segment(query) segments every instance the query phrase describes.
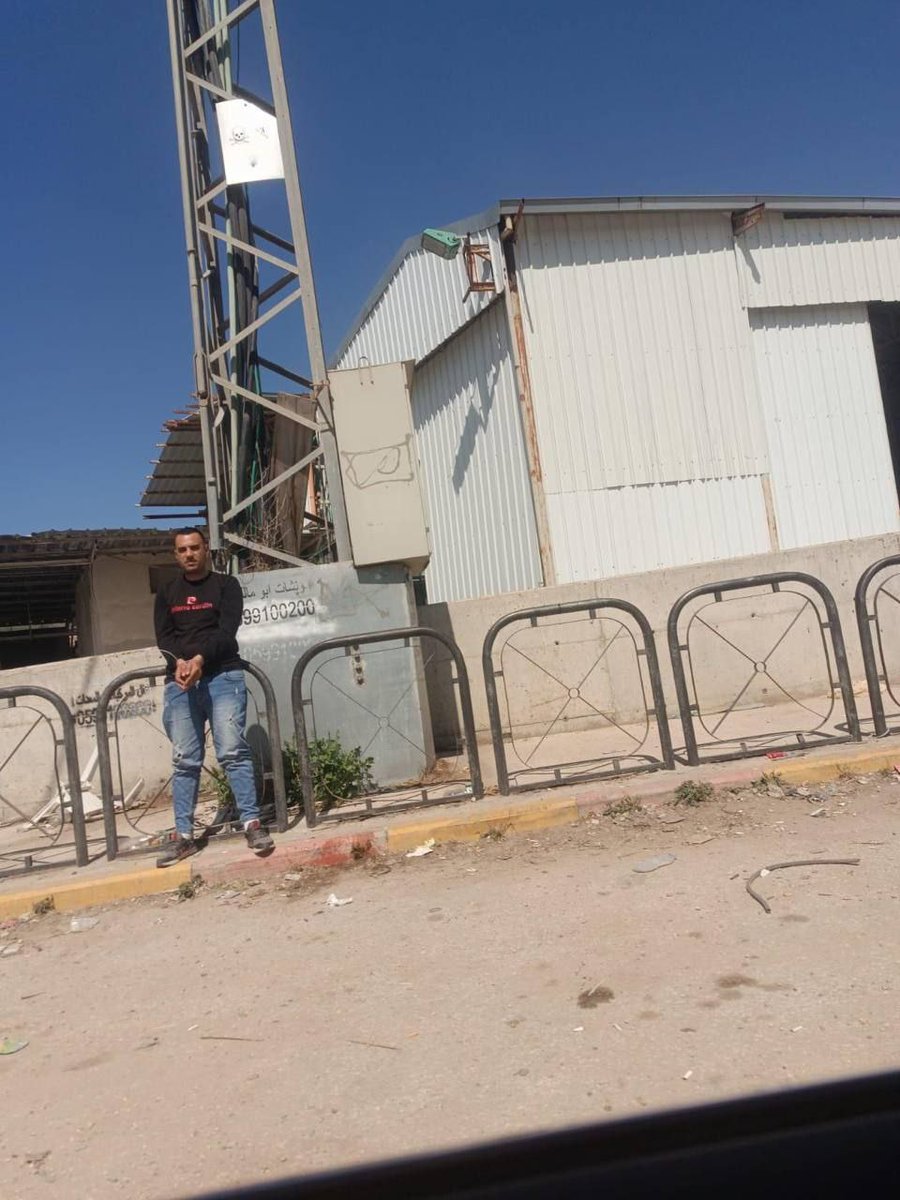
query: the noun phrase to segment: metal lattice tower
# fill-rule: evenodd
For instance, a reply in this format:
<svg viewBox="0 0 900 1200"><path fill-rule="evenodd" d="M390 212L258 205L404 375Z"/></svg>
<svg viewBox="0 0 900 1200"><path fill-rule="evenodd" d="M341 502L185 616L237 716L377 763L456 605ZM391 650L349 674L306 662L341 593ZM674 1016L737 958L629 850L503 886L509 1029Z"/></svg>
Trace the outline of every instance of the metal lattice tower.
<svg viewBox="0 0 900 1200"><path fill-rule="evenodd" d="M167 0L171 55L194 344L194 383L202 438L206 501L212 549L287 563L350 558L350 546L333 425L329 387L273 0ZM250 197L258 184L227 184L214 107L224 100L244 100L276 119L284 178L266 184L266 200L276 188L282 230L262 228L251 216ZM266 97L239 86L237 53L243 29L245 41L255 33L268 82ZM291 362L284 364L268 346L289 344ZM295 325L287 339L272 328L282 317ZM300 305L306 353L296 313Z"/></svg>

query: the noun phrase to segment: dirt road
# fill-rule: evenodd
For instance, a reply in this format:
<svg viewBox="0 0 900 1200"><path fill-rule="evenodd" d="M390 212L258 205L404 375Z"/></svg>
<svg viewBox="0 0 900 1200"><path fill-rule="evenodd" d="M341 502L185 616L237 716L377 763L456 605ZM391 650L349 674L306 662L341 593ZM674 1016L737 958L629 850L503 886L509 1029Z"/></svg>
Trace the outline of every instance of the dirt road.
<svg viewBox="0 0 900 1200"><path fill-rule="evenodd" d="M75 1196L88 1200L185 1196L216 1187L891 1067L900 1064L895 1018L900 976L900 785L890 776L825 786L813 794L783 794L777 783L688 805L600 814L564 831L508 837L328 874L308 872L242 890L202 889L193 900L144 900L96 911L97 926L71 933L71 918L51 913L0 930L0 1035L29 1041L24 1050L0 1058L4 1116L0 1194L20 1200ZM860 865L785 869L757 880L771 915L747 894L744 881L758 868L782 860L859 857ZM675 860L648 872L636 869L668 854Z"/></svg>

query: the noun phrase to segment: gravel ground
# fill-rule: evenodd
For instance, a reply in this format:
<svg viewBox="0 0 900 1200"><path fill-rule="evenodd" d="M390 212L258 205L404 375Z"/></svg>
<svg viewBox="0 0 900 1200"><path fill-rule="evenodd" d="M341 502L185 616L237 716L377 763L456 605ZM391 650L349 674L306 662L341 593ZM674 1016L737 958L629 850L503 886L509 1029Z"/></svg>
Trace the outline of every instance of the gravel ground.
<svg viewBox="0 0 900 1200"><path fill-rule="evenodd" d="M895 1019L899 979L898 776L879 776L787 791L772 777L750 789L649 810L627 802L562 830L505 836L330 872L298 871L257 887L201 888L193 899L149 898L76 915L97 918L95 926L73 933L71 917L50 912L0 928L0 1035L29 1043L0 1061L5 1117L0 1194L21 1200L74 1196L87 1200L187 1196L218 1187L894 1067L900 1058ZM770 914L745 891L745 880L767 863L859 857L859 866L797 866L756 880Z"/></svg>

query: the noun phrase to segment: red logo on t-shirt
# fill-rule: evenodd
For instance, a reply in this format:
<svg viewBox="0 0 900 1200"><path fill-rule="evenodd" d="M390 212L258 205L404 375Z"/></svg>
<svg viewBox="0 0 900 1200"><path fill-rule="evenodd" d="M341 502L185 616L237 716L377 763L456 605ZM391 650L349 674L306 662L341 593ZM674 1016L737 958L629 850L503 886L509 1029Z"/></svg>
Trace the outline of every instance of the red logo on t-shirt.
<svg viewBox="0 0 900 1200"><path fill-rule="evenodd" d="M188 596L186 602L188 604L194 604L198 601L196 596Z"/></svg>

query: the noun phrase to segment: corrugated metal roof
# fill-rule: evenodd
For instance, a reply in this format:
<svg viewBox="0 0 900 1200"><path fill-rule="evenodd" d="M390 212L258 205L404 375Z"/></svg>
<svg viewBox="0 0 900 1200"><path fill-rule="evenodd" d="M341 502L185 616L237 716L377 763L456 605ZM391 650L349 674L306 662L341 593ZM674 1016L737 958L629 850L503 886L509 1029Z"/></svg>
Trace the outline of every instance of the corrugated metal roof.
<svg viewBox="0 0 900 1200"><path fill-rule="evenodd" d="M183 418L166 421L163 427L167 439L160 445L160 456L155 462L139 503L143 507L156 507L205 506L206 500L204 466L199 415L193 413Z"/></svg>
<svg viewBox="0 0 900 1200"><path fill-rule="evenodd" d="M393 361L418 360L435 349L445 338L460 328L488 303L491 297L486 294L474 295L463 308L461 301L468 284L461 256L449 262L421 251L421 232L410 237L403 243L374 287L330 363L333 368L354 368L364 354L373 365ZM503 285L497 230L500 212L495 208L440 227L447 231L491 243L494 276L499 291ZM366 349L357 348L355 344L361 331L366 332ZM418 260L419 267L412 272L407 266L407 260ZM391 299L381 303L389 292ZM414 290L424 286L424 292Z"/></svg>
<svg viewBox="0 0 900 1200"><path fill-rule="evenodd" d="M49 530L26 535L0 534L0 565L41 561L55 561L73 559L89 561L91 555L104 552L117 553L139 552L169 547L171 531L143 528L87 529L89 530Z"/></svg>
<svg viewBox="0 0 900 1200"><path fill-rule="evenodd" d="M504 286L502 258L497 225L470 231L473 243L487 246L490 251L495 292L474 292L463 302L470 283L462 253L450 261L439 258L413 245L403 257L386 286L345 340L336 357L337 368L353 368L366 361L374 365L395 361L420 361L455 334L483 310Z"/></svg>
<svg viewBox="0 0 900 1200"><path fill-rule="evenodd" d="M43 627L63 625L74 620L76 587L85 569L97 554L157 553L170 550L171 531L142 529L120 529L44 531L27 535L0 534L0 630L38 630Z"/></svg>
<svg viewBox="0 0 900 1200"><path fill-rule="evenodd" d="M746 305L758 308L900 300L900 217L853 215L792 219L773 213L736 240L735 249Z"/></svg>
<svg viewBox="0 0 900 1200"><path fill-rule="evenodd" d="M763 204L773 212L849 214L900 214L900 198L842 197L727 194L715 195L589 197L508 199L500 201L497 210L501 216L513 215L520 211L533 215L632 212L673 212L688 211L729 213L748 209Z"/></svg>
<svg viewBox="0 0 900 1200"><path fill-rule="evenodd" d="M497 302L415 372L412 413L427 496L433 553L426 575L429 601L450 601L534 587L542 582L528 472L522 436L515 376L503 303Z"/></svg>
<svg viewBox="0 0 900 1200"><path fill-rule="evenodd" d="M767 470L766 440L756 393L749 330L734 265L730 222L727 215L681 213L615 214L525 216L517 240L516 255L546 494L592 492L599 488L762 474Z"/></svg>
<svg viewBox="0 0 900 1200"><path fill-rule="evenodd" d="M869 324L865 305L770 310L751 313L754 348L772 460L772 487L780 545L789 548L892 532L900 528L897 495Z"/></svg>
<svg viewBox="0 0 900 1200"><path fill-rule="evenodd" d="M470 312L462 312L458 302L465 290L465 278L460 259L449 264L420 251L421 233L414 234L402 244L369 296L331 361L333 367L355 367L363 354L373 363L412 358L418 360L431 352L484 305L475 299ZM500 219L522 212L526 215L707 212L727 214L764 204L772 213L900 214L900 198L834 197L735 194L715 196L640 196L507 199L479 214L442 227L462 235L491 236L492 248L500 249L495 240ZM425 271L417 276L402 271L408 259L415 257L431 260ZM356 347L354 342L371 320L371 328L364 346ZM494 274L502 289L499 255L495 253ZM375 309L387 308L374 318Z"/></svg>

